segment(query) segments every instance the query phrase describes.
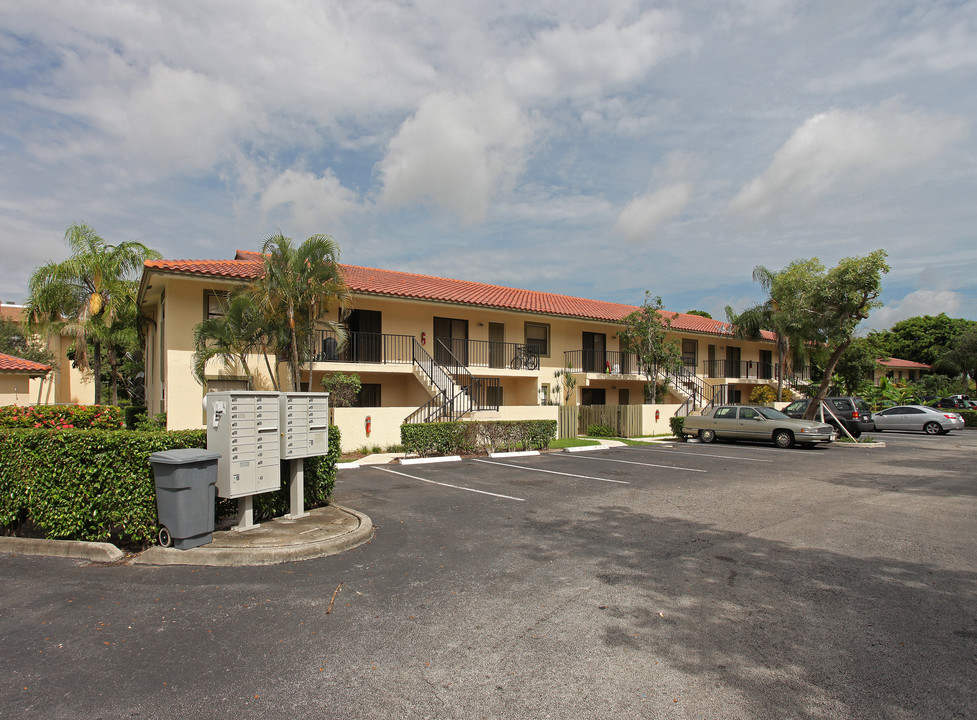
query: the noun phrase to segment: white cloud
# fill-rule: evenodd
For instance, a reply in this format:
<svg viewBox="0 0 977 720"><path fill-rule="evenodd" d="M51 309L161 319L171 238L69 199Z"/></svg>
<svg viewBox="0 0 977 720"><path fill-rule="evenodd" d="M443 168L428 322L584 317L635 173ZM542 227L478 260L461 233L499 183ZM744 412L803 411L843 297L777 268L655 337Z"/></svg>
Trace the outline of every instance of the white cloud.
<svg viewBox="0 0 977 720"><path fill-rule="evenodd" d="M653 239L664 225L679 215L687 204L692 194L691 183L681 182L672 184L633 199L622 211L614 228L632 242Z"/></svg>
<svg viewBox="0 0 977 720"><path fill-rule="evenodd" d="M191 172L208 169L228 155L234 147L237 133L250 111L238 89L190 70L172 68L157 64L151 68L145 81L133 90L127 109L127 145L134 155L146 158L157 164L185 172Z"/></svg>
<svg viewBox="0 0 977 720"><path fill-rule="evenodd" d="M284 206L289 210L288 225L296 235L308 235L325 232L334 227L344 217L359 208L355 193L343 186L335 175L328 169L320 176L310 173L289 169L275 177L261 194L260 207L264 215Z"/></svg>
<svg viewBox="0 0 977 720"><path fill-rule="evenodd" d="M613 17L586 29L565 25L539 33L530 47L507 67L504 76L519 96L550 97L587 97L614 92L629 87L642 80L651 68L678 53L695 49L698 41L679 30L680 16L676 13L655 10L646 12L629 24Z"/></svg>
<svg viewBox="0 0 977 720"><path fill-rule="evenodd" d="M865 60L853 69L811 81L808 86L815 91L836 92L864 85L886 82L897 78L918 75L937 75L951 71L977 66L977 35L972 27L962 23L943 28L929 29L908 38L897 38L882 52Z"/></svg>
<svg viewBox="0 0 977 720"><path fill-rule="evenodd" d="M887 329L897 322L912 317L924 315L936 315L943 313L954 318L963 304L963 296L955 291L947 290L935 290L921 289L909 293L900 300L889 303L873 311L866 323L867 329L874 329L878 330Z"/></svg>
<svg viewBox="0 0 977 720"><path fill-rule="evenodd" d="M532 136L532 123L513 99L497 87L478 94L437 93L424 99L415 114L403 123L389 144L387 154L378 167L383 185L380 200L386 207L401 207L418 201L438 206L454 214L467 223L484 220L492 199L510 188L523 169L528 144Z"/></svg>
<svg viewBox="0 0 977 720"><path fill-rule="evenodd" d="M891 173L925 165L966 134L967 124L961 117L902 111L896 103L886 103L875 108L859 111L833 110L816 115L803 123L777 152L768 168L744 187L729 205L731 210L747 218L763 218L791 210L808 208L826 197L846 190L856 192Z"/></svg>

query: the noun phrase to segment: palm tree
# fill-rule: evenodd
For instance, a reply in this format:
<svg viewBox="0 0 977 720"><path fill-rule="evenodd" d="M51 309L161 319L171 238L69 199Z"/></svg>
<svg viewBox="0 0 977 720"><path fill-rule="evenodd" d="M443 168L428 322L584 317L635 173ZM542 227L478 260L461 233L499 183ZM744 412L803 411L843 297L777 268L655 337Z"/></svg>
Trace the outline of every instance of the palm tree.
<svg viewBox="0 0 977 720"><path fill-rule="evenodd" d="M194 352L192 360L194 377L206 387L206 366L209 360L219 357L229 364L239 361L248 381L248 389L253 389L253 377L248 362L248 356L262 349L264 345L265 331L262 319L250 296L244 292L236 292L228 297L225 313L221 316L207 319L195 326L193 334Z"/></svg>
<svg viewBox="0 0 977 720"><path fill-rule="evenodd" d="M767 330L775 333L778 356L778 380L777 401L782 401L784 376L787 372L793 349L801 346L801 342L797 337L797 333L793 331L786 313L781 312L780 304L772 294L776 273L763 266L755 266L752 277L768 295L767 299L737 314L733 310L731 306L726 306L725 311L735 337L750 339L759 339L762 335L762 331Z"/></svg>
<svg viewBox="0 0 977 720"><path fill-rule="evenodd" d="M279 233L265 240L261 250L265 257L264 275L250 287L250 293L266 320L279 316L288 341L278 343L279 354L284 354L289 365L293 390L299 390L301 358L305 358L312 366L314 332L317 326L334 330L341 343L346 337L345 328L341 323L319 319L337 305L345 311L350 307L350 294L338 266L339 248L335 241L327 235L313 235L296 248L292 240Z"/></svg>
<svg viewBox="0 0 977 720"><path fill-rule="evenodd" d="M101 402L101 365L103 345L112 350L107 357L110 366L112 387L117 388L118 358L112 347L114 340L124 336L124 326L135 322L139 315L135 308L136 283L135 277L146 260L161 257L158 253L137 242L124 242L115 246L108 244L87 224L73 224L66 230L65 239L71 251L70 258L59 263L49 262L35 269L29 281L30 294L26 303L27 320L46 329L67 333L75 336L75 361L83 370L89 367L87 343L92 342L91 367L94 376L95 402ZM112 402L117 404L117 393L113 390Z"/></svg>

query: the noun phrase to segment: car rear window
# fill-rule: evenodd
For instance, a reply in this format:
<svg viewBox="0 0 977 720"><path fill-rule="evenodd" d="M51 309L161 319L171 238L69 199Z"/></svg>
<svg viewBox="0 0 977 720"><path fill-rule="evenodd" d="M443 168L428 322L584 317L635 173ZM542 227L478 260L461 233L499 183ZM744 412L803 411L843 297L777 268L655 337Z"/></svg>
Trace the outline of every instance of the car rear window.
<svg viewBox="0 0 977 720"><path fill-rule="evenodd" d="M860 399L855 399L855 405L859 411L867 413L871 411L870 407L864 400Z"/></svg>
<svg viewBox="0 0 977 720"><path fill-rule="evenodd" d="M832 401L831 401L834 406L837 410L845 412L852 411L854 408L851 402L847 399L837 399ZM865 410L868 410L867 406Z"/></svg>
<svg viewBox="0 0 977 720"><path fill-rule="evenodd" d="M714 418L735 418L735 414L736 412L735 408L727 407L721 407L715 411Z"/></svg>

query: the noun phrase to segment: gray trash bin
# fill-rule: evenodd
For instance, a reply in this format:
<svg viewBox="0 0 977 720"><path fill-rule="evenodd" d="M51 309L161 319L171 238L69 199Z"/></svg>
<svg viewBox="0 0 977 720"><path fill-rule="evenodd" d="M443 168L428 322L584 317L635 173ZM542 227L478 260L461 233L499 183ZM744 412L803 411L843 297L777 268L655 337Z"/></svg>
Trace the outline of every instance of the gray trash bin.
<svg viewBox="0 0 977 720"><path fill-rule="evenodd" d="M219 453L200 449L175 449L151 454L149 459L153 469L155 479L158 515L160 525L159 540L164 547L172 545L179 549L187 549L210 543L213 538L217 473Z"/></svg>

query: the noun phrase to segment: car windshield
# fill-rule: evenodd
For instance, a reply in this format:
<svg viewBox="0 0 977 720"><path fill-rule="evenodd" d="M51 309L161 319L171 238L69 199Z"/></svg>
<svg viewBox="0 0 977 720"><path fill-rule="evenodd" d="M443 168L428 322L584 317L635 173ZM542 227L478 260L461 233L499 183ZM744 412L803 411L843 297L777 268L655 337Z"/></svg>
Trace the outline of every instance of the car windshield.
<svg viewBox="0 0 977 720"><path fill-rule="evenodd" d="M755 407L754 409L761 415L766 418L772 420L777 420L790 419L787 415L777 410L766 407Z"/></svg>
<svg viewBox="0 0 977 720"><path fill-rule="evenodd" d="M857 408L860 412L865 412L867 413L871 411L870 407L864 400L860 399L855 399L855 404Z"/></svg>

